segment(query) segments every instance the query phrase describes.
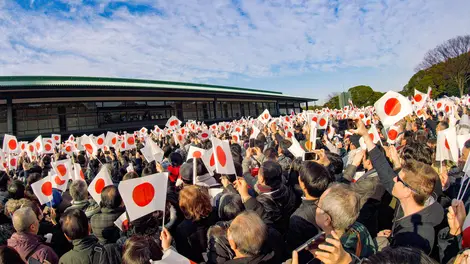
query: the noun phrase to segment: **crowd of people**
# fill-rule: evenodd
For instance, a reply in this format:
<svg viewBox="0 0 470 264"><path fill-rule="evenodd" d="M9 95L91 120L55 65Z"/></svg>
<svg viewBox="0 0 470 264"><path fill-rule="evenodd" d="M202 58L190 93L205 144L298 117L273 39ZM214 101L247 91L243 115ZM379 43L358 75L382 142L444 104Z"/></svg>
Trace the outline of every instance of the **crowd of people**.
<svg viewBox="0 0 470 264"><path fill-rule="evenodd" d="M42 154L34 161L26 151L19 152L16 169L0 171L0 263L90 263L134 264L155 263L203 263L438 263L468 263L470 241L465 240L465 221L470 202L465 165L470 151L470 140L466 141L459 152L458 161L436 159L440 133L453 127L457 134L468 135L470 124L467 107L461 99L450 99L455 105L452 115L437 110L430 99L420 118L414 112L394 124L398 131L396 139L390 141L381 119L373 110L351 106L347 109L334 111L327 109L302 113L285 117L290 125L286 131L281 117L255 122L236 120L216 131L201 123L192 123L203 129L192 129L179 141L170 134L146 133L146 139L136 136L136 148L124 150L111 146L92 155L85 150L77 150L71 154L63 151L64 143L57 144L53 154ZM118 187L121 182L157 173L167 173L168 181L165 210L158 210L131 221L115 222L127 211ZM53 161L71 159L74 164L79 164L85 180L70 179L65 190L53 189L50 202L42 205L31 185L51 175ZM203 139L199 136L206 128L211 130L212 137L228 141L236 174L225 174L210 170L202 158L188 157L191 146L210 151L213 146L211 138ZM103 188L98 203L89 195L88 186L102 169L109 172L112 183ZM142 152L147 140L152 140L163 152L162 160L149 162ZM327 129L312 130L308 116L329 113ZM339 111L348 112L355 125L346 129L340 125ZM312 156L293 154L292 147L295 143ZM372 125L381 137L378 141L369 135ZM235 127L240 128L237 139L230 133ZM370 122L358 117L362 112ZM252 130L260 130L254 139Z"/></svg>

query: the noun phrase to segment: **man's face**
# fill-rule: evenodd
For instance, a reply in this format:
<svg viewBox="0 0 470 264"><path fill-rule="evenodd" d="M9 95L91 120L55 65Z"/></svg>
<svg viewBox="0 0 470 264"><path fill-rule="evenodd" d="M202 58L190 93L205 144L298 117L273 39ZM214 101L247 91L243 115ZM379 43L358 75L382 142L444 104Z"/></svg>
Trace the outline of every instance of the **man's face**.
<svg viewBox="0 0 470 264"><path fill-rule="evenodd" d="M398 199L400 199L398 200L408 197L410 194L411 196L411 190L405 186L402 182L399 181L398 177L395 177L394 180L395 183L393 188L392 191L392 195ZM398 175L402 180L406 182L405 173L401 170Z"/></svg>
<svg viewBox="0 0 470 264"><path fill-rule="evenodd" d="M326 212L322 209L320 207L324 198L327 194L329 191L330 190L326 190L321 196L318 202L318 206L319 205L316 209L315 216L315 220L317 224L322 230L326 230L331 224L331 222L330 218Z"/></svg>

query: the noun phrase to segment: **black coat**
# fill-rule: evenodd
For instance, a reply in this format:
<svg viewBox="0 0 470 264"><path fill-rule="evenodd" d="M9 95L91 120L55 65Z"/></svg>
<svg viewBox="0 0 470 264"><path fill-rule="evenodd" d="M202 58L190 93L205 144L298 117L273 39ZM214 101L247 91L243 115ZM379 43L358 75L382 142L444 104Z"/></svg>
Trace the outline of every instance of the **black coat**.
<svg viewBox="0 0 470 264"><path fill-rule="evenodd" d="M290 218L289 227L286 237L286 248L285 257L290 258L292 251L304 243L311 238L318 234L319 229L316 225L315 217L316 205L319 200L302 200L300 207L296 210ZM299 253L299 263L305 263L314 257L308 250L304 250Z"/></svg>
<svg viewBox="0 0 470 264"><path fill-rule="evenodd" d="M194 221L187 219L183 221L177 226L176 231L174 235L177 252L189 259L198 263L204 262L203 254L206 250L208 242L207 235L208 228L215 224L216 224L218 219L217 213L214 209L209 216L198 221Z"/></svg>
<svg viewBox="0 0 470 264"><path fill-rule="evenodd" d="M289 223L289 219L292 214L295 210L295 206L296 202L295 196L291 189L282 184L280 188L268 194L266 193L258 195L256 198L251 198L244 203L246 210L251 210L256 212L266 224L275 228L281 233L284 234L288 227Z"/></svg>

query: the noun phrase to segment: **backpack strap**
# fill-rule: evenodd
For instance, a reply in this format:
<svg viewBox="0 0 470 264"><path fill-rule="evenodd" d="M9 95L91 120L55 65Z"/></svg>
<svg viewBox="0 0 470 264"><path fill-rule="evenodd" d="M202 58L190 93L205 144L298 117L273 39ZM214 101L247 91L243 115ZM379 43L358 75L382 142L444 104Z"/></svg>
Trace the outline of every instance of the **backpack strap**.
<svg viewBox="0 0 470 264"><path fill-rule="evenodd" d="M92 261L90 262L93 264L98 264L102 263L102 258L104 251L104 247L100 246L95 246L93 249Z"/></svg>
<svg viewBox="0 0 470 264"><path fill-rule="evenodd" d="M356 234L357 240L358 238L356 245L356 250L355 255L360 258L362 250L362 243L360 234L357 229L351 228L351 231Z"/></svg>
<svg viewBox="0 0 470 264"><path fill-rule="evenodd" d="M37 250L41 245L41 243L38 243L27 255L25 258L26 261L28 261L31 257Z"/></svg>

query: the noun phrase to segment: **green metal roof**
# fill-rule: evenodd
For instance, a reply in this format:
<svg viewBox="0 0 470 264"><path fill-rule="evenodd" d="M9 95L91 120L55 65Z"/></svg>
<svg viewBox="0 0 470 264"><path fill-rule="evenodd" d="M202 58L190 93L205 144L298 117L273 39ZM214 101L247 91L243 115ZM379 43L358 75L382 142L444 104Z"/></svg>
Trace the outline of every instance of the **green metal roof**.
<svg viewBox="0 0 470 264"><path fill-rule="evenodd" d="M227 92L245 94L263 95L279 97L283 97L308 101L316 101L317 99L285 95L281 92L235 87L179 82L152 80L120 78L96 77L64 76L0 76L0 87L31 86L53 86L57 85L84 86L104 86L135 87L158 88L165 88L187 90L192 90L220 92Z"/></svg>

